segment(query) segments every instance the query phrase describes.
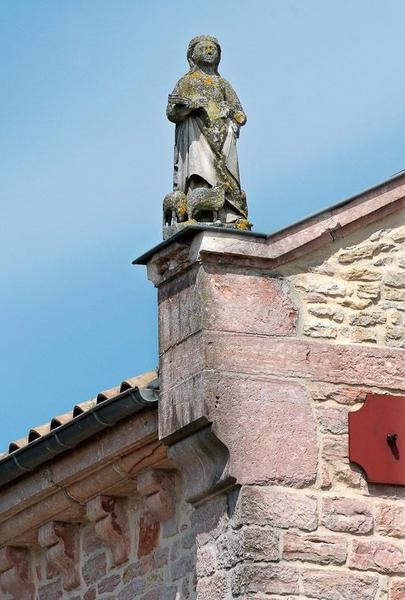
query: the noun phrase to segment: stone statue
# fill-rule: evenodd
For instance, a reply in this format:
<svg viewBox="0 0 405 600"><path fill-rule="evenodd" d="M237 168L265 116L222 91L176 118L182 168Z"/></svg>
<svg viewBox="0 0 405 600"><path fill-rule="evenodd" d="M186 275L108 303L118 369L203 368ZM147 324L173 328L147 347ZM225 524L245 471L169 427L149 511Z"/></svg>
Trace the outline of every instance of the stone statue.
<svg viewBox="0 0 405 600"><path fill-rule="evenodd" d="M163 208L163 235L165 239L186 225L201 223L202 224L243 229L250 229L247 213L246 195L241 189L236 146L239 130L246 122L246 116L238 98L230 83L221 77L218 70L221 54L221 48L217 40L210 36L199 36L190 41L187 54L190 70L177 83L172 94L168 97L167 118L176 124L173 192L165 196Z"/></svg>

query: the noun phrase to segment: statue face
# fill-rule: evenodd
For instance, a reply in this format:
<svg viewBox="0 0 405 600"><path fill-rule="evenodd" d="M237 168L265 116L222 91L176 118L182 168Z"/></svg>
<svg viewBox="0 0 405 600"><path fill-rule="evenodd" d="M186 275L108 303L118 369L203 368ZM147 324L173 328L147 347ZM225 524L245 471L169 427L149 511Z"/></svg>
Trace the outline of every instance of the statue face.
<svg viewBox="0 0 405 600"><path fill-rule="evenodd" d="M218 48L216 44L210 41L199 41L195 47L193 53L193 58L194 62L198 65L215 65L219 63L219 52Z"/></svg>

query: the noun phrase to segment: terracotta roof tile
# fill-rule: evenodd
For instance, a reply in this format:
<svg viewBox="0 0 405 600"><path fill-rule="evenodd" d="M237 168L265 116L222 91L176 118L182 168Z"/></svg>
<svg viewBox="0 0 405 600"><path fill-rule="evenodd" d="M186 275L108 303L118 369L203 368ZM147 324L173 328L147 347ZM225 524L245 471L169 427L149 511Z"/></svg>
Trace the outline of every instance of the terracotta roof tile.
<svg viewBox="0 0 405 600"><path fill-rule="evenodd" d="M131 389L137 388L141 389L146 388L158 389L158 376L156 371L152 371L124 380L121 384L117 386L99 393L96 398L76 404L70 412L61 415L53 417L50 421L42 425L37 426L30 429L27 436L11 442L9 446L8 454L20 449L34 441L48 434L55 429L71 421L76 417L84 413L103 401L113 398L122 392ZM6 457L7 453L0 454L0 459Z"/></svg>

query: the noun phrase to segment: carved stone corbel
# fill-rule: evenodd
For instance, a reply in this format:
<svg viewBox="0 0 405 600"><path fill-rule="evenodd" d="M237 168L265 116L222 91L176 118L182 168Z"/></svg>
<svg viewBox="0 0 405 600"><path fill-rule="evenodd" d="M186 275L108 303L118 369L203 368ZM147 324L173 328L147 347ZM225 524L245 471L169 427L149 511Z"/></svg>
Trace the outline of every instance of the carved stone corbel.
<svg viewBox="0 0 405 600"><path fill-rule="evenodd" d="M212 425L205 418L201 418L172 435L162 440L168 447L168 454L184 477L185 485L186 500L194 505L202 503L211 497L234 485L237 481L228 473L229 450L217 436L211 431Z"/></svg>
<svg viewBox="0 0 405 600"><path fill-rule="evenodd" d="M77 529L74 525L57 522L52 521L41 526L38 531L38 539L40 546L46 549L46 557L47 561L56 571L62 575L62 585L65 590L71 590L80 585L80 577L78 568L79 562L79 541Z"/></svg>
<svg viewBox="0 0 405 600"><path fill-rule="evenodd" d="M28 550L7 546L0 549L0 583L2 591L6 594L11 594L17 600L31 600L35 595L34 586L31 577L29 554Z"/></svg>
<svg viewBox="0 0 405 600"><path fill-rule="evenodd" d="M114 565L118 565L128 560L130 549L130 542L128 534L129 529L127 516L122 503L119 498L101 495L94 498L87 503L87 518L94 523L96 535L111 551Z"/></svg>
<svg viewBox="0 0 405 600"><path fill-rule="evenodd" d="M138 474L137 479L137 489L139 493L144 499L146 506L148 510L154 518L161 522L169 520L175 514L175 486L174 473L162 470L154 469L148 469Z"/></svg>

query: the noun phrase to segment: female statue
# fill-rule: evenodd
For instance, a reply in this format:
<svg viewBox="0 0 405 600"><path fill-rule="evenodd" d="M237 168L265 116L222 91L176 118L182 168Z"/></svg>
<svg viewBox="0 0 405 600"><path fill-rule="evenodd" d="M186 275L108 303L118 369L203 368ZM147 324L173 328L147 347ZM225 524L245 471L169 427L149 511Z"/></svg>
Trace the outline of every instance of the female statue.
<svg viewBox="0 0 405 600"><path fill-rule="evenodd" d="M179 80L168 100L167 113L168 119L176 124L174 170L174 192L166 196L164 204L164 227L172 226L169 235L177 229L176 224L181 221L196 222L232 227L248 228L246 197L240 186L240 181L236 145L240 127L246 123L246 117L239 100L231 85L218 72L221 50L218 40L209 36L199 36L190 41L187 56L190 67L190 71Z"/></svg>

